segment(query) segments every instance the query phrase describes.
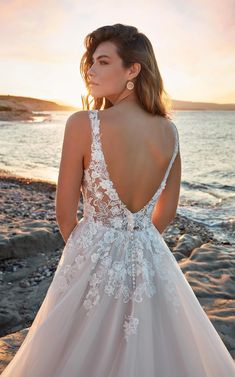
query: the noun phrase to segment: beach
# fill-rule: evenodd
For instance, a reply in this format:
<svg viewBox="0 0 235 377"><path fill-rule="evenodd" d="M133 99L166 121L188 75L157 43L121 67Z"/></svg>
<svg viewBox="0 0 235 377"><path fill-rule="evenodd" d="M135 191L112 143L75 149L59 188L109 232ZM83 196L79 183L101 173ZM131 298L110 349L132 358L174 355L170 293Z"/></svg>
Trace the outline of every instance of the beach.
<svg viewBox="0 0 235 377"><path fill-rule="evenodd" d="M12 358L26 335L46 294L52 280L65 245L56 221L55 210L55 201L56 185L65 123L72 111L58 111L44 106L35 108L32 102L28 103L22 100L29 110L41 111L43 116L33 113L33 120L24 120L0 121L1 125L0 192L0 315L0 373ZM234 181L231 166L231 155L233 148L233 130L231 126L234 112L190 111L175 113L175 120L180 136L182 163L182 177L180 198L176 217L163 233L163 237L173 254L200 303L232 356L235 360L235 304L234 267L235 263L234 232L235 221L234 216ZM77 216L79 221L83 215L83 202L81 194ZM228 136L223 140L224 132Z"/></svg>
<svg viewBox="0 0 235 377"><path fill-rule="evenodd" d="M48 181L12 175L9 171L0 170L0 199L1 205L0 228L0 299L1 303L0 314L0 330L1 366L2 370L11 359L23 340L45 296L51 282L64 247L64 242L59 230L55 214L55 203L56 183ZM186 278L205 311L218 332L233 358L235 358L235 288L233 282L234 277L235 253L234 248L229 242L219 241L205 226L178 214L162 235L179 264ZM83 215L82 194L78 211L78 221Z"/></svg>

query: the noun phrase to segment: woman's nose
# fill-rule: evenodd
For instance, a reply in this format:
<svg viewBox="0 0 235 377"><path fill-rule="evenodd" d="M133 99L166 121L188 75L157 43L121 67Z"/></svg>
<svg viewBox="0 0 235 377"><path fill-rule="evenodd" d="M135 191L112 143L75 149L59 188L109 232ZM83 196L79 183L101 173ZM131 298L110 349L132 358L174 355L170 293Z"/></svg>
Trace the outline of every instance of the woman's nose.
<svg viewBox="0 0 235 377"><path fill-rule="evenodd" d="M92 76L94 73L93 66L92 66L88 69L87 73L88 71L88 74Z"/></svg>

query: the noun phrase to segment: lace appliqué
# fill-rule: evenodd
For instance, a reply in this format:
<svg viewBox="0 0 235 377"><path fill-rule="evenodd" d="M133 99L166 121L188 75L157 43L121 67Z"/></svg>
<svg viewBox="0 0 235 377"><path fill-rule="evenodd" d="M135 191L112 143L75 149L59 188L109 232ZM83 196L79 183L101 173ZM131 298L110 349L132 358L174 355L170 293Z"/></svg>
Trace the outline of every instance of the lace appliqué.
<svg viewBox="0 0 235 377"><path fill-rule="evenodd" d="M164 285L167 297L176 313L179 307L179 302L175 284L175 278L173 268L169 273L168 268L169 258L177 263L169 250L164 245L161 237L151 222L151 214L158 198L165 187L168 175L177 153L179 145L177 131L175 125L176 141L173 155L160 186L148 203L139 212L131 213L120 199L110 178L101 145L99 123L96 110L91 110L87 112L91 120L92 139L91 150L91 159L89 167L85 169L82 183L83 205L83 219L84 225L81 232L77 229L73 230L66 245L54 276L54 286L61 295L66 293L71 285L78 279L87 263L92 265L87 286L82 303L88 317L101 300L103 293L116 299L122 299L123 303L133 300L133 305L142 302L145 297L152 298L158 291L158 282ZM137 333L139 319L136 314L126 315L123 325L125 339L128 340L129 336Z"/></svg>
<svg viewBox="0 0 235 377"><path fill-rule="evenodd" d="M87 315L91 315L91 310L97 305L103 292L109 296L113 296L116 299L122 298L124 304L132 300L137 303L141 303L145 297L150 298L157 293L157 281L159 278L167 292L167 297L170 301L176 313L179 307L179 303L175 285L175 276L173 271L168 272L168 268L169 258L173 257L170 251L167 253L157 234L153 229L140 232L136 232L135 238L130 237L129 233L121 232L111 228L103 234L102 240L96 244L96 251L90 255L90 260L93 264L89 282L89 288L84 300L83 305L87 311ZM135 253L135 258L133 264L133 253ZM114 250L115 254L111 251Z"/></svg>
<svg viewBox="0 0 235 377"><path fill-rule="evenodd" d="M89 254L86 252L93 243L93 239L97 231L97 226L94 222L86 223L86 229L84 233L82 230L80 237L77 231L79 224L74 228L69 237L65 246L53 278L53 284L56 291L61 295L65 293L69 288L74 281L78 278L78 272L82 270L86 261L89 259ZM76 255L76 250L79 252Z"/></svg>
<svg viewBox="0 0 235 377"><path fill-rule="evenodd" d="M132 315L125 315L126 320L125 320L123 325L124 331L124 337L127 342L128 340L130 335L137 334L137 329L139 322L139 318L135 317Z"/></svg>
<svg viewBox="0 0 235 377"><path fill-rule="evenodd" d="M101 221L104 225L108 225L118 229L127 229L128 225L130 221L129 217L132 217L136 226L140 229L151 226L151 214L158 198L166 185L166 181L175 158L177 154L179 144L176 126L172 123L176 138L175 148L172 157L160 186L150 200L142 209L135 213L131 213L126 206L120 199L118 194L109 175L101 144L100 133L100 121L98 118L98 112L95 110L89 110L88 112L91 122L92 139L91 150L91 160L88 168L84 170L84 177L82 185L82 189L84 200L84 217L93 219L96 221Z"/></svg>

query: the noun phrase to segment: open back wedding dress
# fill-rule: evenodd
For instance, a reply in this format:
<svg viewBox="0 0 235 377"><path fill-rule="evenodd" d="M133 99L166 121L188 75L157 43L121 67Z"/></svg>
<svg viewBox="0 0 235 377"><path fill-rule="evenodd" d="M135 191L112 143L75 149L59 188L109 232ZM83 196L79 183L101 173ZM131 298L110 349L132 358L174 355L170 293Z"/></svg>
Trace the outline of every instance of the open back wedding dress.
<svg viewBox="0 0 235 377"><path fill-rule="evenodd" d="M158 199L167 182L168 175L179 150L179 141L177 128L172 121L175 137L175 149L161 184L149 202L138 212L132 213L120 199L110 178L102 149L100 134L100 121L97 110L88 110L92 131L91 160L89 167L85 169L82 184L84 215L72 231L64 248L54 276L46 295L25 339L14 357L2 373L2 377L235 377L235 364L230 354L200 304L171 251L160 234L151 221L151 214Z"/></svg>

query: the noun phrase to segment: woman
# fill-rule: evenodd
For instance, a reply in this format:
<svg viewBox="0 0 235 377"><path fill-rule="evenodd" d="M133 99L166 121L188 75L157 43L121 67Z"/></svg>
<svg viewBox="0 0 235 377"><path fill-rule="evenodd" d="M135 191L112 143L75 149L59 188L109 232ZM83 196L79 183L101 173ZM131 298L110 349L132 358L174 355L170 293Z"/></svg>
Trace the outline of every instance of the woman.
<svg viewBox="0 0 235 377"><path fill-rule="evenodd" d="M90 110L89 95L83 100L84 110L71 115L66 123L56 197L56 214L61 233L66 244L50 287L25 340L12 361L4 371L2 376L27 377L51 376L62 377L213 377L235 377L234 361L201 306L161 234L174 218L178 204L181 175L181 163L178 132L167 113L163 85L151 44L145 35L139 32L135 27L117 24L99 28L85 38L86 51L81 62L81 70L93 102L94 109ZM76 221L81 188L83 196L84 212L81 221Z"/></svg>

